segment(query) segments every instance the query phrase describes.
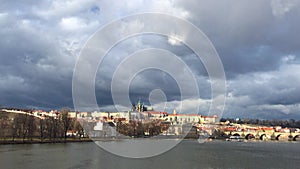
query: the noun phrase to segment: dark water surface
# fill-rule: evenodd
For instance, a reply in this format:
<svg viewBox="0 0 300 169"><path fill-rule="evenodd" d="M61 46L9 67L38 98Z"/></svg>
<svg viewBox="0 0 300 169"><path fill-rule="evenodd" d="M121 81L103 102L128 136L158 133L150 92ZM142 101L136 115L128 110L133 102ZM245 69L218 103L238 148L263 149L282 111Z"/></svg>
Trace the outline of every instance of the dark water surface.
<svg viewBox="0 0 300 169"><path fill-rule="evenodd" d="M216 141L200 144L194 140L185 140L171 150L165 153L155 157L140 159L131 159L117 156L107 152L98 147L95 143L79 143L57 144L43 144L21 145L0 145L0 168L3 169L90 169L164 169L183 169L218 168L228 168L232 169L239 168L245 168L249 169L260 168L268 169L275 168L289 169L296 168L300 169L300 143L282 142L234 142Z"/></svg>

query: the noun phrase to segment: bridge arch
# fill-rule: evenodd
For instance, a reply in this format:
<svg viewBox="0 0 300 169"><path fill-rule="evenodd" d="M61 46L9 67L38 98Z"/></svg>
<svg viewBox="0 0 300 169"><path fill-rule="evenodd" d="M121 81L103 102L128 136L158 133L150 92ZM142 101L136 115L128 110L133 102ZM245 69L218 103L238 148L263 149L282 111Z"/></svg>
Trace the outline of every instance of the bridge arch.
<svg viewBox="0 0 300 169"><path fill-rule="evenodd" d="M245 139L250 140L250 139L254 139L256 137L252 134L250 133L246 135L245 138Z"/></svg>
<svg viewBox="0 0 300 169"><path fill-rule="evenodd" d="M279 140L279 137L283 134L280 134L276 136L276 140Z"/></svg>
<svg viewBox="0 0 300 169"><path fill-rule="evenodd" d="M233 136L240 136L240 134L238 133L234 133Z"/></svg>
<svg viewBox="0 0 300 169"><path fill-rule="evenodd" d="M261 140L265 140L267 136L266 134L261 134L263 135L260 135L259 139Z"/></svg>
<svg viewBox="0 0 300 169"><path fill-rule="evenodd" d="M298 140L300 140L300 136L300 134L297 135L293 137L293 141L297 141L297 137L298 138L299 138Z"/></svg>

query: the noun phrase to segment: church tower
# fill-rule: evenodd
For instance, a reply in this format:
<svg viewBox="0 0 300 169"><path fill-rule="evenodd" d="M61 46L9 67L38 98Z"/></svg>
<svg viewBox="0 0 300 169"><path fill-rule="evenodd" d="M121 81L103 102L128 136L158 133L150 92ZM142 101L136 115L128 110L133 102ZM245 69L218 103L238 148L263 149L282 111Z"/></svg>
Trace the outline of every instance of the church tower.
<svg viewBox="0 0 300 169"><path fill-rule="evenodd" d="M174 109L173 112L174 115L177 115L176 109Z"/></svg>

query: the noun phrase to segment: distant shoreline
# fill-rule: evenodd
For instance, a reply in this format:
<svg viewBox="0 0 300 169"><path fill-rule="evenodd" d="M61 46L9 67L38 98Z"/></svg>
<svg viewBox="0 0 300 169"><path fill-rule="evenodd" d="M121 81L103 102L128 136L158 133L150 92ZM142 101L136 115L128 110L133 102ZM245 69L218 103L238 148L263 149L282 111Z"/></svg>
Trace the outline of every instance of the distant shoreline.
<svg viewBox="0 0 300 169"><path fill-rule="evenodd" d="M117 141L124 140L137 139L141 140L144 138L109 138L95 139L86 138L82 139L67 139L66 141L64 140L43 140L45 141L37 140L24 140L26 141L18 140L13 141L11 140L0 140L0 145L19 145L24 144L22 145L29 144L54 144L61 143L59 144L65 143L63 144L72 143L83 143L88 142L103 141L107 142L108 141ZM298 141L280 140L244 140L240 142L270 142L268 143L277 142L288 142L293 143ZM209 139L209 138L205 141L209 142L214 141L234 142L237 142L235 141L229 141L225 139ZM178 138L176 139L189 140L197 140L199 139L191 138ZM177 140L174 138L155 138L158 139L172 139Z"/></svg>
<svg viewBox="0 0 300 169"><path fill-rule="evenodd" d="M0 145L9 145L26 144L48 144L65 143L73 143L77 142L75 143L84 142L92 142L94 141L88 138L84 138L86 139L75 139L59 140L42 140L44 141L38 140L28 140L22 141L24 140L17 140L13 141L11 140L0 140Z"/></svg>

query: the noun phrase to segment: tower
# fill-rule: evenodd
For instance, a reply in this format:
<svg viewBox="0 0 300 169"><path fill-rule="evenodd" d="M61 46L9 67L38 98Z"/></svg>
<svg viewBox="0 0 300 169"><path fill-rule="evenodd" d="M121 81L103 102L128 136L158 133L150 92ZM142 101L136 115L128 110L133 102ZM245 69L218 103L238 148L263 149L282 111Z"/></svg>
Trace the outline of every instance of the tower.
<svg viewBox="0 0 300 169"><path fill-rule="evenodd" d="M174 109L173 114L176 115L177 114L176 109Z"/></svg>
<svg viewBox="0 0 300 169"><path fill-rule="evenodd" d="M144 108L143 103L142 105L140 98L137 104L137 110L138 112L142 112L143 110L143 106Z"/></svg>

